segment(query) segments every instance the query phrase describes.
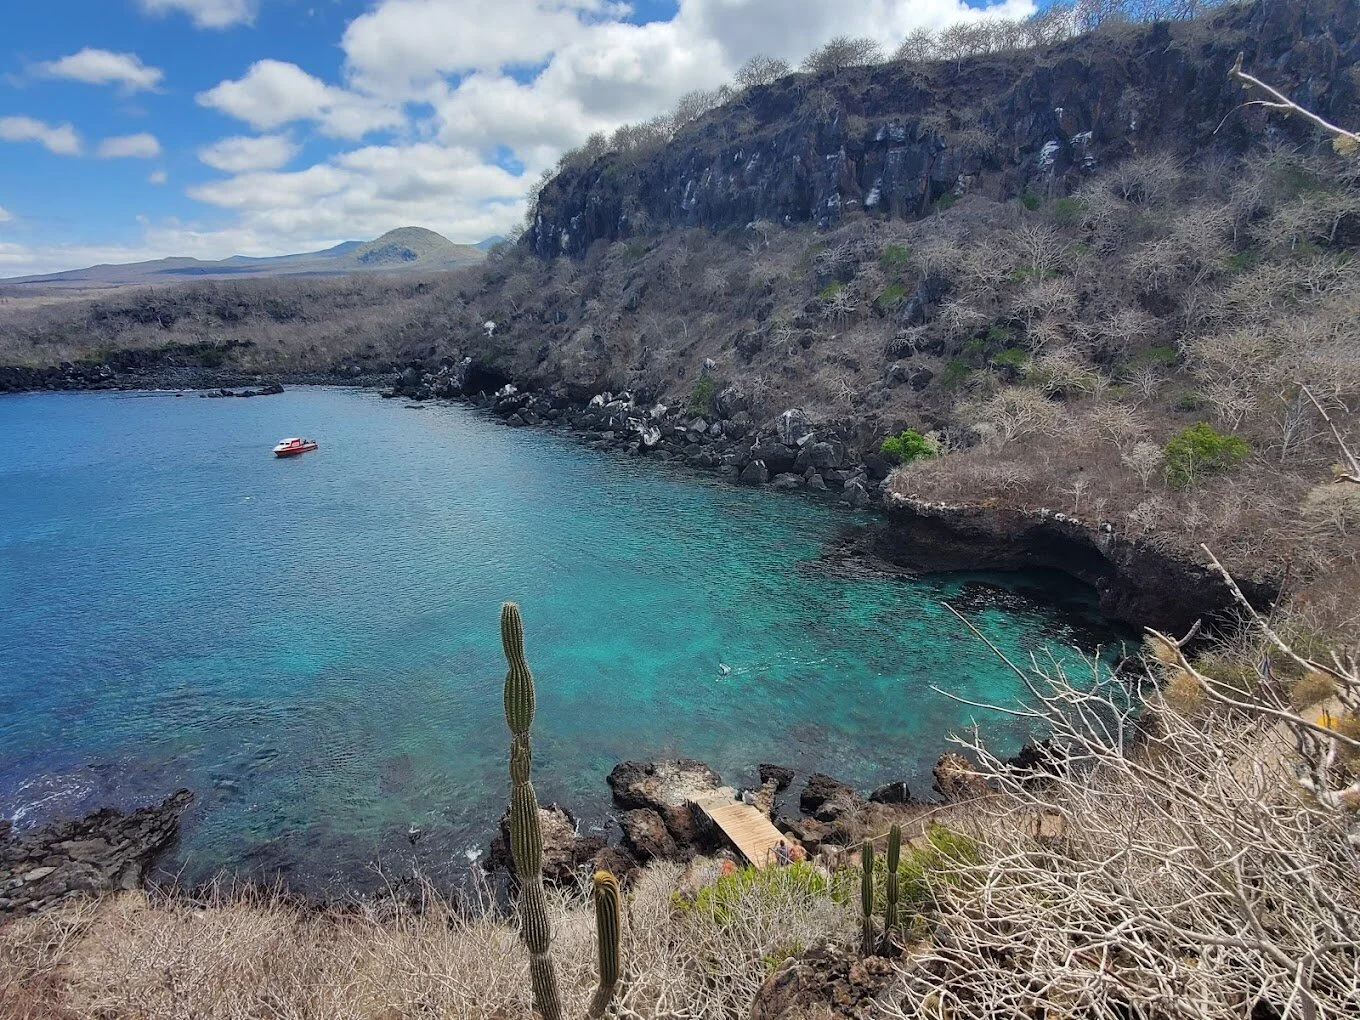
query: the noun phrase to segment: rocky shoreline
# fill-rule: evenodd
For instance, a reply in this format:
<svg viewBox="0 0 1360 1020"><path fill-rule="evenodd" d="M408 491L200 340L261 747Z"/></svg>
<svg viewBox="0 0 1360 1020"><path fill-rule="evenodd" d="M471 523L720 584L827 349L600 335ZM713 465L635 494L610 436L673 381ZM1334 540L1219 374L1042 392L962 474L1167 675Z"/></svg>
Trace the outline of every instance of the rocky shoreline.
<svg viewBox="0 0 1360 1020"><path fill-rule="evenodd" d="M102 809L77 820L60 821L14 837L9 822L0 819L0 921L9 915L37 913L60 905L73 897L139 888L154 860L175 843L181 815L193 800L192 792L180 789L160 803L125 814L115 809Z"/></svg>

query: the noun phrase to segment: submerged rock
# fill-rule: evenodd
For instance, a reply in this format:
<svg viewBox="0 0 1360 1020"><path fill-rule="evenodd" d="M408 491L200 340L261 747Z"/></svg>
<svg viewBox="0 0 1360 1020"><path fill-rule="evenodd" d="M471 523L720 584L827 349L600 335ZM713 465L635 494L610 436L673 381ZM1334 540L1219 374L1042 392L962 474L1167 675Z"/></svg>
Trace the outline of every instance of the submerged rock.
<svg viewBox="0 0 1360 1020"><path fill-rule="evenodd" d="M809 778L800 796L800 810L823 822L834 822L846 814L863 808L865 804L864 798L851 786L822 773L814 773Z"/></svg>

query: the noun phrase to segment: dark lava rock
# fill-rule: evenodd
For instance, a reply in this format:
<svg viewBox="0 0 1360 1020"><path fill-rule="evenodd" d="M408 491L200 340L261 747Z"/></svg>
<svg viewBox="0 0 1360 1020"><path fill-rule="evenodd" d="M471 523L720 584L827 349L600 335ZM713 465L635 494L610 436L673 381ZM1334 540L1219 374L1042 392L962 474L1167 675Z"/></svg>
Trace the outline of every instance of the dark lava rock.
<svg viewBox="0 0 1360 1020"><path fill-rule="evenodd" d="M801 445L802 441L812 433L812 424L806 413L800 409L789 409L780 414L776 422L780 442L787 446L794 446Z"/></svg>
<svg viewBox="0 0 1360 1020"><path fill-rule="evenodd" d="M752 446L749 456L752 462L759 461L763 463L770 473L777 474L788 473L794 470L797 458L797 450L773 441L766 441Z"/></svg>
<svg viewBox="0 0 1360 1020"><path fill-rule="evenodd" d="M616 805L625 809L647 808L662 813L668 808L681 807L690 801L718 790L722 786L720 777L702 761L691 759L682 759L657 762L625 761L616 766L607 778Z"/></svg>
<svg viewBox="0 0 1360 1020"><path fill-rule="evenodd" d="M680 856L679 849L660 813L649 809L635 809L624 812L619 820L623 833L624 844L638 860L644 863L654 859L673 860Z"/></svg>
<svg viewBox="0 0 1360 1020"><path fill-rule="evenodd" d="M784 473L775 477L772 483L772 488L781 491L794 491L803 488L804 484L804 480L800 475L792 473Z"/></svg>
<svg viewBox="0 0 1360 1020"><path fill-rule="evenodd" d="M800 809L806 814L812 815L822 821L833 821L847 808L864 806L864 800L853 787L822 773L814 773L809 777L800 797ZM831 817L821 817L826 813Z"/></svg>
<svg viewBox="0 0 1360 1020"><path fill-rule="evenodd" d="M578 874L587 867L597 853L604 849L606 841L598 837L581 837L576 834L576 819L565 809L555 803L539 807L539 818L542 837L542 872L544 881L553 884L573 884ZM492 869L502 869L514 875L513 859L510 851L509 812L508 807L500 820L497 834L493 839L487 855L487 865Z"/></svg>
<svg viewBox="0 0 1360 1020"><path fill-rule="evenodd" d="M873 790L869 797L870 802L884 804L910 804L912 800L908 785L905 781L895 781L880 786Z"/></svg>
<svg viewBox="0 0 1360 1020"><path fill-rule="evenodd" d="M881 481L887 478L892 470L892 466L887 459L878 454L870 454L864 458L864 465L870 479L874 481Z"/></svg>
<svg viewBox="0 0 1360 1020"><path fill-rule="evenodd" d="M774 764L763 763L758 766L758 773L761 784L774 780L776 792L782 792L790 786L796 774L794 770Z"/></svg>
<svg viewBox="0 0 1360 1020"><path fill-rule="evenodd" d="M757 993L750 1012L750 1020L804 1020L811 1017L830 1018L867 1018L882 1013L876 1001L894 980L896 969L892 961L876 956L860 958L857 954L828 945L819 945L800 956L788 959L771 974Z"/></svg>
<svg viewBox="0 0 1360 1020"><path fill-rule="evenodd" d="M739 479L740 483L746 485L763 485L769 480L769 472L764 461L760 460L752 460L741 472Z"/></svg>
<svg viewBox="0 0 1360 1020"><path fill-rule="evenodd" d="M592 872L603 870L611 873L619 880L620 884L626 887L633 881L640 869L638 861L622 847L606 846L596 853L589 863Z"/></svg>
<svg viewBox="0 0 1360 1020"><path fill-rule="evenodd" d="M835 839L832 827L813 818L801 818L791 819L785 818L778 821L777 828L798 840L811 856L820 852L822 845Z"/></svg>
<svg viewBox="0 0 1360 1020"><path fill-rule="evenodd" d="M11 822L7 819L0 819L0 843L9 841L11 833Z"/></svg>
<svg viewBox="0 0 1360 1020"><path fill-rule="evenodd" d="M140 808L128 814L105 808L78 820L61 821L4 842L0 849L0 915L40 912L76 894L135 889L139 887L152 860L176 840L180 816L194 798L189 790L179 790L158 805Z"/></svg>
<svg viewBox="0 0 1360 1020"><path fill-rule="evenodd" d="M843 501L855 509L862 509L868 506L870 502L870 498L867 488L861 478L846 484Z"/></svg>
<svg viewBox="0 0 1360 1020"><path fill-rule="evenodd" d="M973 799L986 793L988 788L983 777L977 774L973 765L965 758L955 752L948 752L940 757L933 769L934 783L936 788L947 801L961 801Z"/></svg>

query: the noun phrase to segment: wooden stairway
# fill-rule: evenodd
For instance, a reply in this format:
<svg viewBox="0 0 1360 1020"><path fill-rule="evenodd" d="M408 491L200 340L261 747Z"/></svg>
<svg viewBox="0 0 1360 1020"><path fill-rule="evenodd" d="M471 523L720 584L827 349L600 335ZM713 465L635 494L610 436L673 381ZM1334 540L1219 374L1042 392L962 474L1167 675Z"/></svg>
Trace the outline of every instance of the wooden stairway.
<svg viewBox="0 0 1360 1020"><path fill-rule="evenodd" d="M792 840L777 830L768 817L755 807L737 800L713 798L698 802L698 806L725 834L752 866L761 869L776 863L774 848L782 840L791 844Z"/></svg>

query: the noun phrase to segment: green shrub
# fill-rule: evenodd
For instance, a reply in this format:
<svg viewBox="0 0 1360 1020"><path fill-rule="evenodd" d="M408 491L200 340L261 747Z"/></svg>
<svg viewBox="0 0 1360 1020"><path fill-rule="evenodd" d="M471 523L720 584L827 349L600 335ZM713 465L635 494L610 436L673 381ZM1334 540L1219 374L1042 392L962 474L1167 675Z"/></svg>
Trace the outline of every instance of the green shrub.
<svg viewBox="0 0 1360 1020"><path fill-rule="evenodd" d="M1235 253L1226 259L1224 265L1229 272L1242 272L1252 268L1259 262L1261 257L1259 252L1251 249Z"/></svg>
<svg viewBox="0 0 1360 1020"><path fill-rule="evenodd" d="M1012 337L1013 332L1010 327L999 325L993 325L988 328L986 335L986 339L991 343L1004 345L1008 344Z"/></svg>
<svg viewBox="0 0 1360 1020"><path fill-rule="evenodd" d="M811 862L795 862L786 866L761 870L751 867L742 868L702 888L691 901L676 893L673 902L681 912L691 913L708 922L721 927L744 918L748 913L744 906L751 898L796 896L810 903L829 895L830 887L827 877Z"/></svg>
<svg viewBox="0 0 1360 1020"><path fill-rule="evenodd" d="M1222 434L1206 423L1201 422L1187 428L1167 442L1164 448L1166 477L1171 484L1183 486L1192 484L1204 475L1229 470L1242 462L1252 452L1249 444L1238 436Z"/></svg>
<svg viewBox="0 0 1360 1020"><path fill-rule="evenodd" d="M938 198L933 204L934 211L939 212L944 212L951 208L957 202L957 196L950 192L948 192Z"/></svg>
<svg viewBox="0 0 1360 1020"><path fill-rule="evenodd" d="M880 453L886 459L895 464L904 464L923 458L935 457L939 452L938 443L914 429L908 428L898 435L885 438L880 446Z"/></svg>
<svg viewBox="0 0 1360 1020"><path fill-rule="evenodd" d="M817 298L823 301L830 301L845 288L845 284L839 281L833 280L825 285L818 293Z"/></svg>
<svg viewBox="0 0 1360 1020"><path fill-rule="evenodd" d="M999 368L1016 372L1021 372L1029 362L1029 355L1027 351L1021 348L1008 348L995 355L991 360L992 365Z"/></svg>
<svg viewBox="0 0 1360 1020"><path fill-rule="evenodd" d="M906 246L899 244L890 244L883 250L880 260L883 269L890 272L899 271L907 266L910 260L910 253Z"/></svg>
<svg viewBox="0 0 1360 1020"><path fill-rule="evenodd" d="M1086 210L1086 205L1082 200L1072 197L1066 197L1057 200L1053 205L1052 209L1055 222L1062 226L1074 226L1079 225Z"/></svg>
<svg viewBox="0 0 1360 1020"><path fill-rule="evenodd" d="M941 385L948 389L954 389L963 384L973 369L963 360L954 359L947 363L941 375Z"/></svg>
<svg viewBox="0 0 1360 1020"><path fill-rule="evenodd" d="M1034 211L1040 208L1043 203L1043 198L1034 191L1028 189L1019 196L1019 200L1024 207L1030 211Z"/></svg>
<svg viewBox="0 0 1360 1020"><path fill-rule="evenodd" d="M876 308L885 313L896 310L905 300L907 296L907 287L899 281L888 285L877 297L874 302Z"/></svg>
<svg viewBox="0 0 1360 1020"><path fill-rule="evenodd" d="M690 410L695 413L707 415L713 413L713 402L716 392L716 385L712 376L705 374L695 381L690 394Z"/></svg>
<svg viewBox="0 0 1360 1020"><path fill-rule="evenodd" d="M1169 368L1174 367L1178 359L1178 353L1175 347L1168 345L1154 345L1146 348L1138 353L1134 359L1135 364L1152 365Z"/></svg>

